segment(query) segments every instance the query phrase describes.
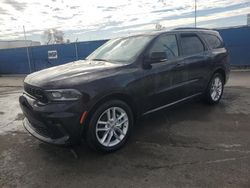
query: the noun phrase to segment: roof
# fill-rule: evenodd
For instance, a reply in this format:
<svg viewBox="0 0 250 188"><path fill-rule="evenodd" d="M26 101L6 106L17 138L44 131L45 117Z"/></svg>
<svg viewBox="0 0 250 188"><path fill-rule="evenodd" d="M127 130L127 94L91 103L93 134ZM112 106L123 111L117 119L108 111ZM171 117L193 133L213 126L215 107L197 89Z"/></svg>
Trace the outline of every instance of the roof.
<svg viewBox="0 0 250 188"><path fill-rule="evenodd" d="M136 37L143 36L156 36L166 33L173 33L190 32L204 32L209 33L218 34L218 31L212 29L204 28L199 28L187 27L184 27L180 28L176 28L171 30L167 30L153 31L143 33L132 35L127 36L123 37L118 37L113 39L122 38Z"/></svg>
<svg viewBox="0 0 250 188"><path fill-rule="evenodd" d="M169 30L153 31L148 33L140 34L141 35L157 35L165 33L169 33L184 32L203 32L218 33L216 30L205 28L199 28L187 27L183 27L181 28L177 28L170 30ZM134 36L138 36L140 35L136 35Z"/></svg>

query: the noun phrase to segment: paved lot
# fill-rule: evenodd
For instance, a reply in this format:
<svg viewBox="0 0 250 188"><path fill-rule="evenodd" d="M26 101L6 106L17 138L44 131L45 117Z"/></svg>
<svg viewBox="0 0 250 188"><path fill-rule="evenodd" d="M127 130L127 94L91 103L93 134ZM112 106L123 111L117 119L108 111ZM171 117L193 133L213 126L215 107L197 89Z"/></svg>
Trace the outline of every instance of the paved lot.
<svg viewBox="0 0 250 188"><path fill-rule="evenodd" d="M74 157L73 153L70 149L60 148L42 143L30 136L22 129L21 122L23 116L18 106L17 100L21 90L18 84L8 84L8 79L0 77L0 187L117 187L243 187L250 187L250 72L232 72L230 81L227 86L221 103L216 106L206 106L198 101L194 101L141 118L134 129L134 133L126 147L115 153L103 155L95 153L89 150L84 143L74 149L78 156L78 159Z"/></svg>

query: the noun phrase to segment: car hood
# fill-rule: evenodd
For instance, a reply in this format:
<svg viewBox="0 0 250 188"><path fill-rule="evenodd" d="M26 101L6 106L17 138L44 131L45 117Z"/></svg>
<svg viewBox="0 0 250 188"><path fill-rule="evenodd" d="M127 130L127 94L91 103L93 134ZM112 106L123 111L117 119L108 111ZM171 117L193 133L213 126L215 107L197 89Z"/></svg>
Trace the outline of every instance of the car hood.
<svg viewBox="0 0 250 188"><path fill-rule="evenodd" d="M78 84L75 82L89 81L93 79L97 79L101 76L107 75L111 72L107 70L112 70L117 67L123 66L125 65L120 64L116 64L108 62L102 61L94 61L80 60L78 61L77 61L58 66L53 67L36 72L29 75L25 78L24 82L31 85L39 87L47 87L54 88L55 84L60 86L62 83L62 85L73 84Z"/></svg>

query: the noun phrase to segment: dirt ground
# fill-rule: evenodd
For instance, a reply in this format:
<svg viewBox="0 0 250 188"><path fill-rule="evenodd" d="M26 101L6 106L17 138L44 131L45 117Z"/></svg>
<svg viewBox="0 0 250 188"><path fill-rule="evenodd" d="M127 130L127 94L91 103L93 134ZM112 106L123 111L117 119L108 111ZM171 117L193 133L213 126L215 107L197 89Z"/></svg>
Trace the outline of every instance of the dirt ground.
<svg viewBox="0 0 250 188"><path fill-rule="evenodd" d="M229 82L226 87L223 98L220 104L216 106L208 106L197 100L191 101L144 117L139 120L128 143L123 149L111 154L99 154L88 149L85 143L72 149L56 147L42 143L31 136L23 129L22 124L23 116L18 104L18 97L22 91L22 77L0 77L0 187L78 187L196 187L250 187L250 71L236 71L231 73Z"/></svg>

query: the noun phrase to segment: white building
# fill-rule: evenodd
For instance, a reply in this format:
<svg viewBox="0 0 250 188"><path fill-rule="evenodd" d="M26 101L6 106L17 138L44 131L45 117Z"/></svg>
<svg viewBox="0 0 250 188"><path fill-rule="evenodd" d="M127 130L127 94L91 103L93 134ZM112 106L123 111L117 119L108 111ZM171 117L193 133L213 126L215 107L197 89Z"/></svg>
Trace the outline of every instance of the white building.
<svg viewBox="0 0 250 188"><path fill-rule="evenodd" d="M18 48L22 47L26 47L26 45L29 46L37 46L41 45L41 43L37 41L27 40L25 43L25 40L13 40L11 41L0 41L0 49Z"/></svg>

